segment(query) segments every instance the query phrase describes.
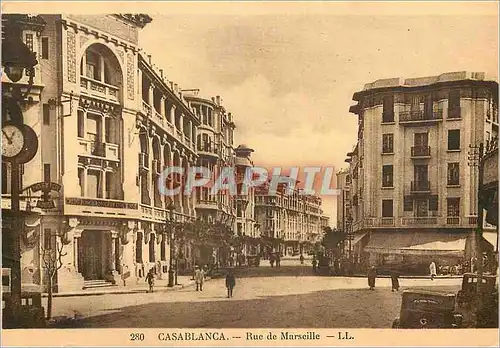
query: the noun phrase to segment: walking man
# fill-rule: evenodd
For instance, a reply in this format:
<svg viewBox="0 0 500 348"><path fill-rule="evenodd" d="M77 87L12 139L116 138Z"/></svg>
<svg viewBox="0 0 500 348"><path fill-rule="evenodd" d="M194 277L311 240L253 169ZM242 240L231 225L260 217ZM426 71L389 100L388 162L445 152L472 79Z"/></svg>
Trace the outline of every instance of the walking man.
<svg viewBox="0 0 500 348"><path fill-rule="evenodd" d="M196 267L195 273L196 291L203 291L203 284L205 276L204 271L197 266Z"/></svg>
<svg viewBox="0 0 500 348"><path fill-rule="evenodd" d="M370 290L374 290L375 286L375 283L377 274L375 266L373 266L369 269L367 277L368 279L368 283Z"/></svg>
<svg viewBox="0 0 500 348"><path fill-rule="evenodd" d="M431 280L434 280L434 276L435 277L437 276L436 265L434 262L435 261L432 261L429 266L429 268Z"/></svg>
<svg viewBox="0 0 500 348"><path fill-rule="evenodd" d="M154 273L153 268L151 268L148 273L145 279L149 286L149 291L147 292L153 292L155 276Z"/></svg>
<svg viewBox="0 0 500 348"><path fill-rule="evenodd" d="M226 277L225 284L226 282L227 293L227 297L229 298L233 296L233 289L235 285L235 278L231 270L230 269Z"/></svg>

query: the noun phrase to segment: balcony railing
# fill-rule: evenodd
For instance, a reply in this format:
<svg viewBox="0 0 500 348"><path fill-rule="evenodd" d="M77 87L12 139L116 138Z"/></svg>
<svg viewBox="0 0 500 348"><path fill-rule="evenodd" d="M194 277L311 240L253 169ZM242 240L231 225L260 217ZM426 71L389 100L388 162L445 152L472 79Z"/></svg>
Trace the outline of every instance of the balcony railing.
<svg viewBox="0 0 500 348"><path fill-rule="evenodd" d="M142 101L142 109L145 115L149 116L150 117L152 113L152 109L150 105L147 102L143 101Z"/></svg>
<svg viewBox="0 0 500 348"><path fill-rule="evenodd" d="M81 76L80 85L84 93L103 98L111 101L118 102L119 87L107 84L103 82L99 81L83 76Z"/></svg>
<svg viewBox="0 0 500 348"><path fill-rule="evenodd" d="M430 146L414 146L412 147L411 148L411 157L415 158L422 157L430 157Z"/></svg>
<svg viewBox="0 0 500 348"><path fill-rule="evenodd" d="M399 121L405 123L403 122L436 121L442 120L443 116L443 110L439 110L431 112L424 112L424 110L413 110L411 111L401 111L399 114Z"/></svg>
<svg viewBox="0 0 500 348"><path fill-rule="evenodd" d="M102 157L110 160L119 161L119 145L110 143L106 143L98 142L87 139L79 138L78 143L80 148L79 153L81 155Z"/></svg>
<svg viewBox="0 0 500 348"><path fill-rule="evenodd" d="M395 219L392 217L382 217L380 221L380 225L383 226L394 226L395 223Z"/></svg>
<svg viewBox="0 0 500 348"><path fill-rule="evenodd" d="M446 221L447 225L459 225L460 223L460 217L447 217Z"/></svg>
<svg viewBox="0 0 500 348"><path fill-rule="evenodd" d="M401 219L401 223L403 226L408 225L434 225L438 223L438 218L436 217L404 217Z"/></svg>
<svg viewBox="0 0 500 348"><path fill-rule="evenodd" d="M411 192L415 193L430 192L430 181L412 181L411 184Z"/></svg>

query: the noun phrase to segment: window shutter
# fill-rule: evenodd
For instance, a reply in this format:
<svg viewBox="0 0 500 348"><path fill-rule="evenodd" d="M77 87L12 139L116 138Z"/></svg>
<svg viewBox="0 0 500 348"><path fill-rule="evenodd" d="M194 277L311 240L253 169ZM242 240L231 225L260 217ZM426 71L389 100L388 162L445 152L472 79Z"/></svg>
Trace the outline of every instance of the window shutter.
<svg viewBox="0 0 500 348"><path fill-rule="evenodd" d="M438 209L438 195L433 195L429 197L429 211L437 211Z"/></svg>
<svg viewBox="0 0 500 348"><path fill-rule="evenodd" d="M404 211L413 211L413 200L412 196L404 196Z"/></svg>

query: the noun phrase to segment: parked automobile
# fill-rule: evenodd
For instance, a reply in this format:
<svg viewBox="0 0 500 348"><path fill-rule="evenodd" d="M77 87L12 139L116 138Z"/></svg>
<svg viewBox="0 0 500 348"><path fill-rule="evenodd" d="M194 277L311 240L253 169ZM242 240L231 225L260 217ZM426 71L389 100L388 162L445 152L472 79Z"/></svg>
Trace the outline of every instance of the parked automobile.
<svg viewBox="0 0 500 348"><path fill-rule="evenodd" d="M392 328L404 329L427 328L458 328L462 326L463 318L461 314L455 312L455 294L449 293L434 292L422 290L407 290L402 293L402 300L400 316L393 321Z"/></svg>
<svg viewBox="0 0 500 348"><path fill-rule="evenodd" d="M477 273L465 273L463 277L461 290L458 291L457 296L457 301L459 306L470 306L475 304L477 300L478 296L477 289L478 277ZM484 301L491 301L493 297L496 297L498 292L496 285L497 276L493 275L483 274L481 291Z"/></svg>

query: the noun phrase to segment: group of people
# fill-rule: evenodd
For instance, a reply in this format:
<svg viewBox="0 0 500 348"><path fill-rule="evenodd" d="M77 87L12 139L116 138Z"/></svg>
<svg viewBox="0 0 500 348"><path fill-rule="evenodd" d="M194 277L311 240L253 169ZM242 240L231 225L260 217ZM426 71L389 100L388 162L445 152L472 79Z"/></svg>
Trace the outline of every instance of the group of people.
<svg viewBox="0 0 500 348"><path fill-rule="evenodd" d="M399 281L400 272L396 269L392 269L390 273L391 281L391 289L394 293L394 291L399 291L400 286ZM368 271L367 275L368 281L368 285L370 290L374 290L377 275L377 271L375 266L371 266ZM436 265L434 261L432 261L429 266L430 279L433 280L437 275L437 269Z"/></svg>
<svg viewBox="0 0 500 348"><path fill-rule="evenodd" d="M271 267L275 267L274 266L276 263L276 267L280 268L281 257L279 253L271 253L269 259L269 260Z"/></svg>
<svg viewBox="0 0 500 348"><path fill-rule="evenodd" d="M203 287L204 281L206 277L206 273L204 269L198 266L195 266L194 278L196 286L196 291L203 291ZM235 277L232 271L230 269L226 276L225 281L225 285L227 289L227 298L233 297L233 290L236 284ZM154 290L155 279L155 275L154 268L151 268L147 274L144 280L148 283L149 287L148 292L152 293Z"/></svg>

